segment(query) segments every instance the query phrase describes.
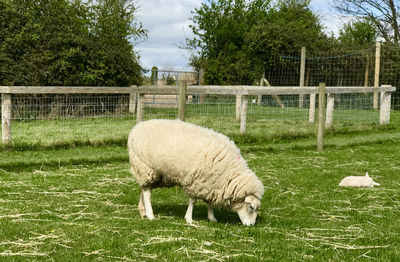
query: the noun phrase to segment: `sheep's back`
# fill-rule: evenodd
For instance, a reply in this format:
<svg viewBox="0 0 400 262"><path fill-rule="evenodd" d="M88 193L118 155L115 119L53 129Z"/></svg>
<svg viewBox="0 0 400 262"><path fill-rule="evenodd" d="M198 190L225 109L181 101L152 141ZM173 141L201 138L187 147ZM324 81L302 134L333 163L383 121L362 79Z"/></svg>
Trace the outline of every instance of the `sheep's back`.
<svg viewBox="0 0 400 262"><path fill-rule="evenodd" d="M150 120L138 124L132 131L129 138L128 144L134 154L150 168L162 174L166 175L175 182L183 186L193 183L194 177L201 175L202 180L215 180L214 164L215 158L220 157L225 158L225 162L239 162L247 166L241 157L239 151L233 143L225 136L208 129L203 128L177 120Z"/></svg>

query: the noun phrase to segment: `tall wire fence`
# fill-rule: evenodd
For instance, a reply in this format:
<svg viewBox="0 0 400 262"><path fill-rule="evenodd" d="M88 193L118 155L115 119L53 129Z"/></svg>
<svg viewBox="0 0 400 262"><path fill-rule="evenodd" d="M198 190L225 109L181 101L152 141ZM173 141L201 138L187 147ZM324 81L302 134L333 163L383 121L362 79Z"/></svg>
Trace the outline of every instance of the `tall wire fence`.
<svg viewBox="0 0 400 262"><path fill-rule="evenodd" d="M123 143L136 121L136 116L132 108L132 97L128 94L88 95L72 94L44 95L12 95L12 129L13 143L22 145L31 144L50 145L76 143L103 143L116 140ZM372 46L363 50L357 50L329 52L306 52L304 74L304 86L317 86L321 82L325 82L327 86L373 86L375 81L376 60L376 47ZM287 95L269 96L249 96L247 115L248 130L267 136L297 136L315 134L315 126L309 123L309 113L310 95L306 95L300 99L298 95ZM236 97L232 95L198 95L187 96L187 121L214 129L229 134L239 130L236 112ZM370 92L363 94L344 94L336 95L335 102L334 124L341 126L357 124L368 126L379 123L379 111L373 109L374 97ZM301 51L282 54L279 62L267 68L265 77L272 86L299 86L302 60ZM400 87L400 47L382 43L379 62L380 66L379 83ZM145 119L159 118L176 119L178 112L178 97L174 95L162 95L150 94L145 96ZM149 78L149 84L158 86L177 85L180 80L187 80L189 85L199 85L202 81L201 72L190 72L167 70L154 70ZM400 92L396 91L392 96L392 110L400 110Z"/></svg>

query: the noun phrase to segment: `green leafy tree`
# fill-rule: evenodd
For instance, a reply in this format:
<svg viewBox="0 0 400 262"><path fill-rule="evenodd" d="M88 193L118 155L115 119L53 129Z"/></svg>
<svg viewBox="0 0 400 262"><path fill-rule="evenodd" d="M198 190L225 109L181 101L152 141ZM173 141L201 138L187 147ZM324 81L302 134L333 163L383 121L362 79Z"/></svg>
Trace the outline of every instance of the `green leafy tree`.
<svg viewBox="0 0 400 262"><path fill-rule="evenodd" d="M308 6L310 1L280 1L276 7L271 10L267 18L261 21L253 27L251 31L246 34L246 41L248 44L250 57L254 58L255 67L260 75L269 67L274 66L278 66L281 61L281 55L290 52L298 52L304 45L309 51L319 49L327 43L328 39L322 30L323 28L317 16L312 13Z"/></svg>
<svg viewBox="0 0 400 262"><path fill-rule="evenodd" d="M198 70L205 68L205 82L211 84L239 84L252 83L255 76L247 74L251 71L252 66L247 56L246 49L245 34L260 20L266 17L269 4L269 1L258 0L254 1L238 0L232 1L222 0L216 1L208 1L208 3L203 3L200 8L194 10L193 13L191 29L196 37L187 40L187 47L194 52L190 64Z"/></svg>
<svg viewBox="0 0 400 262"><path fill-rule="evenodd" d="M157 85L158 79L158 68L157 66L153 66L151 70L151 74L150 81L152 85Z"/></svg>
<svg viewBox="0 0 400 262"><path fill-rule="evenodd" d="M221 1L213 1L208 5L204 3L201 8L194 11L192 28L195 38L188 41L189 46L198 51L192 58L192 64L196 69L205 68L205 82L212 84L251 84L260 79L269 67L279 65L281 54L294 50L298 51L304 45L310 50L326 46L330 39L323 33L319 18L308 8L310 0L284 0L278 1L275 7L271 7L268 1Z"/></svg>
<svg viewBox="0 0 400 262"><path fill-rule="evenodd" d="M133 49L132 41L136 42L146 36L147 31L143 29L141 24L135 22L135 17L136 7L128 0L99 0L97 5L93 8L96 19L92 29L94 34L94 57L95 57L92 71L98 78L102 80L100 84L113 86L118 85L122 85L137 84L141 83L141 73L142 69L139 64L138 55ZM90 73L86 79L91 80Z"/></svg>
<svg viewBox="0 0 400 262"><path fill-rule="evenodd" d="M39 0L28 1L22 0L0 0L1 15L0 70L0 84L5 85L110 85L117 86L141 83L141 68L138 61L138 55L134 52L132 42L146 36L146 31L136 22L134 14L136 9L127 1L97 1Z"/></svg>
<svg viewBox="0 0 400 262"><path fill-rule="evenodd" d="M344 25L342 29L340 30L338 39L343 45L353 46L357 48L361 47L361 48L369 46L376 43L378 33L376 28L374 24L370 20L366 19L361 19L363 20L358 20L354 22L350 22Z"/></svg>

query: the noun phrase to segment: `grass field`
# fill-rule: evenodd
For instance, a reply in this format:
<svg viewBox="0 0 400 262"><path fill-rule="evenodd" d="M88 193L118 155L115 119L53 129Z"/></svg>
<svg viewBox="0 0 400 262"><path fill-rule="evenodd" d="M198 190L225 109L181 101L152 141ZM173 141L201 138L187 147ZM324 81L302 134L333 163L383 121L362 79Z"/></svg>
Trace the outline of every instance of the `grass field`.
<svg viewBox="0 0 400 262"><path fill-rule="evenodd" d="M245 159L263 182L266 190L257 222L254 227L243 227L237 215L224 210L216 210L217 223L207 222L207 207L198 201L193 216L195 224L187 225L184 219L187 199L179 187L154 190L152 199L156 220L141 219L137 210L140 189L129 172L128 158L125 143L127 133L132 125L132 119L122 119L113 124L101 119L88 121L82 130L88 137L76 141L67 133L51 134L49 126L54 122L37 124L21 122L14 126L31 132L16 146L19 150L3 148L0 152L0 261L235 261L352 261L363 260L396 261L400 260L400 165L400 112L392 112L391 125L384 127L364 123L354 124L336 124L326 135L324 152L316 151L315 126L292 120L271 120L251 123L247 135L239 135L238 123L218 123L219 118L205 117L189 117L188 121L212 127L231 136L240 148ZM343 177L350 175L362 175L367 171L382 186L370 189L355 189L339 188L338 184ZM59 137L58 142L38 143L34 140L40 138L45 142L44 134ZM113 140L95 132L107 128L106 132L116 132Z"/></svg>
<svg viewBox="0 0 400 262"><path fill-rule="evenodd" d="M12 122L12 147L21 149L44 147L66 147L88 145L94 145L125 144L126 138L136 120L134 115L116 115L111 113L107 116L45 119L36 120L19 118ZM247 137L258 137L263 139L274 140L284 138L294 138L315 136L315 124L308 124L308 108L288 107L283 109L278 107L258 106L254 104L249 104L247 116ZM187 106L186 121L214 129L230 136L237 136L239 132L239 122L235 121L235 105L233 100L225 103L207 104L191 104ZM338 132L353 132L379 129L379 111L373 110L349 110L341 109L334 112L334 124L333 131ZM162 118L177 119L177 108L157 108L145 107L145 119Z"/></svg>

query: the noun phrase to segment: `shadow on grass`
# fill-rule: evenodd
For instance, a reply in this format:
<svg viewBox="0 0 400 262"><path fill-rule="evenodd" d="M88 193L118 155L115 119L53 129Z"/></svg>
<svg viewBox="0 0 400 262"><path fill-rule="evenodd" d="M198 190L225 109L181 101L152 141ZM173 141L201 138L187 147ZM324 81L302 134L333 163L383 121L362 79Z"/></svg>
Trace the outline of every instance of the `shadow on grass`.
<svg viewBox="0 0 400 262"><path fill-rule="evenodd" d="M92 146L92 147L113 146L111 145L118 146L126 146L127 142L127 138L112 138L106 139L96 141L88 140L84 140L80 139L67 141L54 142L50 144L44 144L40 141L33 143L18 142L14 142L10 144L0 144L0 150L17 151L37 150L60 149L68 149L72 148Z"/></svg>
<svg viewBox="0 0 400 262"><path fill-rule="evenodd" d="M186 223L184 217L186 213L187 208L187 204L153 204L153 209L155 216L170 217L174 219L180 219ZM237 213L223 209L215 208L214 210L215 218L217 219L218 223L234 225L237 224L241 224L240 218L238 217ZM195 205L193 211L193 221L213 223L208 220L207 213L207 206L199 201ZM264 220L258 216L257 223L258 223Z"/></svg>
<svg viewBox="0 0 400 262"><path fill-rule="evenodd" d="M0 163L0 169L3 169L12 172L23 170L28 171L32 171L40 169L44 167L49 170L50 169L58 169L62 166L75 165L82 165L83 163L87 165L96 164L115 162L121 162L128 163L128 155L124 156L111 156L93 159L79 158L75 159L71 159L61 160L62 159L54 160L48 160L44 161L39 159L40 160L32 160L12 161L4 163Z"/></svg>

